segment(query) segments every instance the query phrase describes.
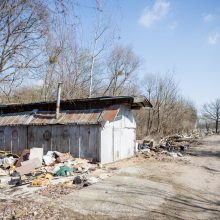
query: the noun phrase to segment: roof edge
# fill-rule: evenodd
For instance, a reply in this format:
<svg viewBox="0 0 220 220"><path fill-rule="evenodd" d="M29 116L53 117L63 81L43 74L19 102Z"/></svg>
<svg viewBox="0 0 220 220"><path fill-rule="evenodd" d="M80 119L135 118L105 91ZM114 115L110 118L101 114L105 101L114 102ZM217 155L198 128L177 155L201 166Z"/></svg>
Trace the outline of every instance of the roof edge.
<svg viewBox="0 0 220 220"><path fill-rule="evenodd" d="M149 100L144 96L135 96L134 99L133 103L131 107L133 109L139 109L143 107L145 107L152 108L153 106Z"/></svg>

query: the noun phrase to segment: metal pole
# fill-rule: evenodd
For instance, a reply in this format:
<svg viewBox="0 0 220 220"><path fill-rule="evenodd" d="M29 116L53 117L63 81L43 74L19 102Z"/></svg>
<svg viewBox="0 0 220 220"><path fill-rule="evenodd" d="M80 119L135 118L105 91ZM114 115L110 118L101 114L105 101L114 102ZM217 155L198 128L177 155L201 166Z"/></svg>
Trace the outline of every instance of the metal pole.
<svg viewBox="0 0 220 220"><path fill-rule="evenodd" d="M59 117L60 109L60 102L61 90L61 86L62 82L60 82L58 83L57 96L56 111L56 119L60 118Z"/></svg>

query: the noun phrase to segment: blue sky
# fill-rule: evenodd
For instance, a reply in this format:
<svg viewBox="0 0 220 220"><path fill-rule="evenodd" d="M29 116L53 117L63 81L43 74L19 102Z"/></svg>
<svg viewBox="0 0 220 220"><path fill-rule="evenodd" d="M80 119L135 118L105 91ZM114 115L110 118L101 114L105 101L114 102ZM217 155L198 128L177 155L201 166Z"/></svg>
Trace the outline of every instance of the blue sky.
<svg viewBox="0 0 220 220"><path fill-rule="evenodd" d="M114 15L114 19L120 29L121 43L131 46L134 50L144 61L140 74L141 77L148 73L159 73L164 74L169 70L175 72L175 77L179 84L182 93L185 97L191 99L199 107L204 103L215 99L220 96L220 91L219 87L220 83L220 0L108 0L107 9Z"/></svg>

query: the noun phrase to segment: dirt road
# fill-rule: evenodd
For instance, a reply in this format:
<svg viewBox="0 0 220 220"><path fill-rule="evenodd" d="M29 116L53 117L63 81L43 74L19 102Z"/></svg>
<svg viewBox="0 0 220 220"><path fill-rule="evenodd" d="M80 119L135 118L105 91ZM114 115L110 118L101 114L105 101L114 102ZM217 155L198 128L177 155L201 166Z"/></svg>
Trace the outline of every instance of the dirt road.
<svg viewBox="0 0 220 220"><path fill-rule="evenodd" d="M80 190L76 190L69 194L56 199L52 199L30 195L28 196L29 200L33 200L44 208L50 204L50 213L47 213L47 219L109 219L113 218L122 219L220 219L220 136L212 136L202 139L202 145L191 147L190 154L182 159L167 158L159 160L152 158L135 157L135 158L109 165L118 168L114 171L114 175L96 184ZM44 219L44 214L48 209L39 215L35 213L31 218L36 219ZM52 215L56 212L56 216Z"/></svg>
<svg viewBox="0 0 220 220"><path fill-rule="evenodd" d="M220 136L212 136L202 140L203 145L192 147L190 151L193 156L187 156L187 161L162 161L147 159L142 160L136 159L130 160L116 164L120 168L113 177L109 178L102 182L82 190L67 195L63 201L66 206L84 214L91 214L106 215L117 218L121 217L132 218L155 219L220 219ZM72 200L74 197L74 203Z"/></svg>

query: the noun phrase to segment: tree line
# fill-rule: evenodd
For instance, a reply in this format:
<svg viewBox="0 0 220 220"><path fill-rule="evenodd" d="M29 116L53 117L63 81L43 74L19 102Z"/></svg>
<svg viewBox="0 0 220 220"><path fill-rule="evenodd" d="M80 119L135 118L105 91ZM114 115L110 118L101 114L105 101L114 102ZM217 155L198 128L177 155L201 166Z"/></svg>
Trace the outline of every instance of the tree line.
<svg viewBox="0 0 220 220"><path fill-rule="evenodd" d="M218 97L217 99L208 103L204 104L202 108L200 118L199 116L199 121L198 126L199 128L204 130L204 129L208 132L215 131L213 132L218 133L220 120L220 100Z"/></svg>
<svg viewBox="0 0 220 220"><path fill-rule="evenodd" d="M197 117L197 112L192 102L184 99L180 93L179 87L172 75L167 73L164 77L159 74L146 74L145 79L138 79L143 61L135 52L132 47L122 44L119 33L113 19L106 9L102 1L90 1L91 5L84 4L80 1L74 0L1 0L0 5L0 96L2 103L47 101L56 99L56 91L58 82L62 81L62 99L104 96L129 95L135 96L144 95L153 103L153 109L143 109L135 113L138 125L138 136L143 136L158 133L165 135L176 132L189 132L194 128ZM91 21L89 25L84 23L82 14L89 11L91 16Z"/></svg>

